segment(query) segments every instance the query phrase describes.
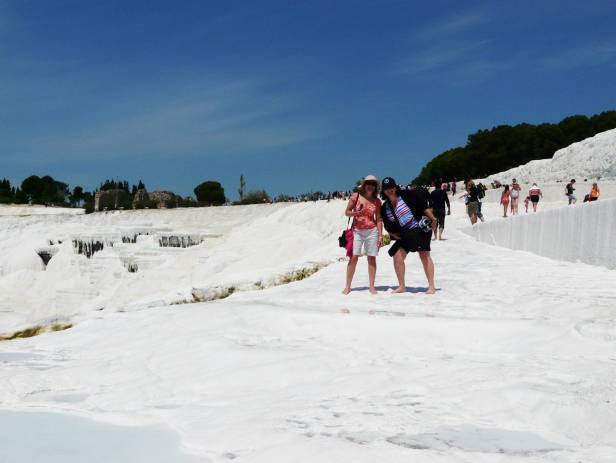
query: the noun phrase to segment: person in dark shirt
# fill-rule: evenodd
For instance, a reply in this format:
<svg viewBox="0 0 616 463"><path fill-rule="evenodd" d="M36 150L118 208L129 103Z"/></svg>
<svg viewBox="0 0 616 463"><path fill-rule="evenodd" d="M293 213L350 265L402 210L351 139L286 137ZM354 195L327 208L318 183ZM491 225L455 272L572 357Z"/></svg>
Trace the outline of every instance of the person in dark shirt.
<svg viewBox="0 0 616 463"><path fill-rule="evenodd" d="M437 220L437 226L433 231L434 235L432 240L437 240L437 228L439 232L438 237L439 241L443 239L443 233L445 225L445 214L450 215L451 211L450 204L447 193L442 188L441 184L437 183L434 190L430 194L433 211L433 213ZM447 213L445 210L447 207Z"/></svg>
<svg viewBox="0 0 616 463"><path fill-rule="evenodd" d="M576 182L575 179L571 179L570 184L569 182L566 186L566 193L565 193L568 198L568 205L575 204L577 200L576 197L574 193L575 189L574 186Z"/></svg>
<svg viewBox="0 0 616 463"><path fill-rule="evenodd" d="M466 185L466 193L461 196L466 196L466 201L467 213L470 219L471 224L475 224L478 218L479 204L479 192L474 182L471 179Z"/></svg>
<svg viewBox="0 0 616 463"><path fill-rule="evenodd" d="M419 187L408 190L400 189L393 178L387 176L382 183L382 198L381 215L384 227L395 241L388 251L394 262L394 267L399 285L394 293L406 293L405 274L405 260L408 253L418 252L428 283L427 294L434 294L436 290L434 280L434 264L430 255L430 247L432 231L436 226L437 221L433 214L430 203L430 196L425 189Z"/></svg>

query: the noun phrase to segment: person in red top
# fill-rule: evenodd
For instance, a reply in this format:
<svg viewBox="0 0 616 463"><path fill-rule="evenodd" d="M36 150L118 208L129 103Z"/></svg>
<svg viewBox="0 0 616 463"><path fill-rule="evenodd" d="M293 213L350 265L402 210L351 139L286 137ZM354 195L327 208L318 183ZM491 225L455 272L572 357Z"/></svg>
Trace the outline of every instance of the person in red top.
<svg viewBox="0 0 616 463"><path fill-rule="evenodd" d="M376 294L375 282L376 270L376 258L379 248L383 245L382 222L380 213L381 202L378 196L378 179L370 174L364 178L358 192L353 194L348 202L345 214L348 217L353 217L353 251L347 266L346 277L346 284L342 294L349 294L358 260L361 255L367 255L369 282L369 290L371 294Z"/></svg>
<svg viewBox="0 0 616 463"><path fill-rule="evenodd" d="M503 207L504 214L503 217L507 217L507 212L510 201L510 198L511 194L509 185L505 185L504 190L501 195L501 199L500 203Z"/></svg>

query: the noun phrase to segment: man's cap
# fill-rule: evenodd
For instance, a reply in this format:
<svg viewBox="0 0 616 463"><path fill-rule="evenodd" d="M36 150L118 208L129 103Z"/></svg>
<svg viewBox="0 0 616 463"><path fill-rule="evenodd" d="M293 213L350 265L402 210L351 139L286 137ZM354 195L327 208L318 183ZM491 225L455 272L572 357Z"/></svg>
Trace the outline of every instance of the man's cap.
<svg viewBox="0 0 616 463"><path fill-rule="evenodd" d="M382 190L388 189L393 187L397 187L397 183L396 182L393 178L389 177L387 177L383 179L382 184Z"/></svg>

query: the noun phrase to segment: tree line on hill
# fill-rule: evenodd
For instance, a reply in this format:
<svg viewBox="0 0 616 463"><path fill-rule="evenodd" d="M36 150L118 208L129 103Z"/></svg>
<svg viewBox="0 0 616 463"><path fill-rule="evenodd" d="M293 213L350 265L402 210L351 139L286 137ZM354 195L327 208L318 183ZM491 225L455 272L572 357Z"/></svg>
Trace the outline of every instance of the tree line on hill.
<svg viewBox="0 0 616 463"><path fill-rule="evenodd" d="M550 158L560 149L604 131L616 128L616 111L607 111L592 116L576 115L565 118L556 124L546 123L535 125L524 123L513 126L501 125L488 130L480 130L468 136L468 141L465 146L450 149L438 155L425 165L413 183L428 185L440 179L450 180L457 179L483 178L526 163L532 160Z"/></svg>
<svg viewBox="0 0 616 463"><path fill-rule="evenodd" d="M50 176L39 177L34 175L23 180L19 187L12 186L8 179L2 179L0 182L0 203L7 204L26 204L57 205L78 207L85 201L91 197L93 198L92 194L84 191L83 187L77 186L71 191L66 183L54 179Z"/></svg>
<svg viewBox="0 0 616 463"><path fill-rule="evenodd" d="M140 191L146 191L146 186L141 180L136 184L131 185L128 181L108 179L103 182L92 192L86 190L81 186L76 186L71 190L66 182L59 181L48 175L41 177L32 175L22 181L19 186L15 186L7 179L0 180L0 204L34 204L50 206L73 207L84 207L87 213L94 211L96 193L114 191L118 193L116 200L112 206L106 206L106 209L152 208L157 207L155 202L148 199L140 200L137 196ZM180 198L180 202L169 202L165 207L217 206L229 203L221 183L216 181L206 181L195 187L194 192L196 201L191 198ZM230 204L259 204L273 202L272 198L263 190L245 191L245 180L243 174L240 181L240 200ZM291 200L291 196L281 195L279 200Z"/></svg>

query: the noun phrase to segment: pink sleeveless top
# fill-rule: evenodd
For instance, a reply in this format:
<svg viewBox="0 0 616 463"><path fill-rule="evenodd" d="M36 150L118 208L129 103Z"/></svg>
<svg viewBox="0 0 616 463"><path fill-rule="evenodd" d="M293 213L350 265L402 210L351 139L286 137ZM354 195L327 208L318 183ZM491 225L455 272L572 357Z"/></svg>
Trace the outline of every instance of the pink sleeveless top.
<svg viewBox="0 0 616 463"><path fill-rule="evenodd" d="M354 193L352 196L352 201L357 203L354 210L361 213L354 217L352 228L358 230L365 230L374 228L377 226L376 219L377 208L381 208L381 201L377 198L371 202L360 196L357 201L358 193Z"/></svg>

